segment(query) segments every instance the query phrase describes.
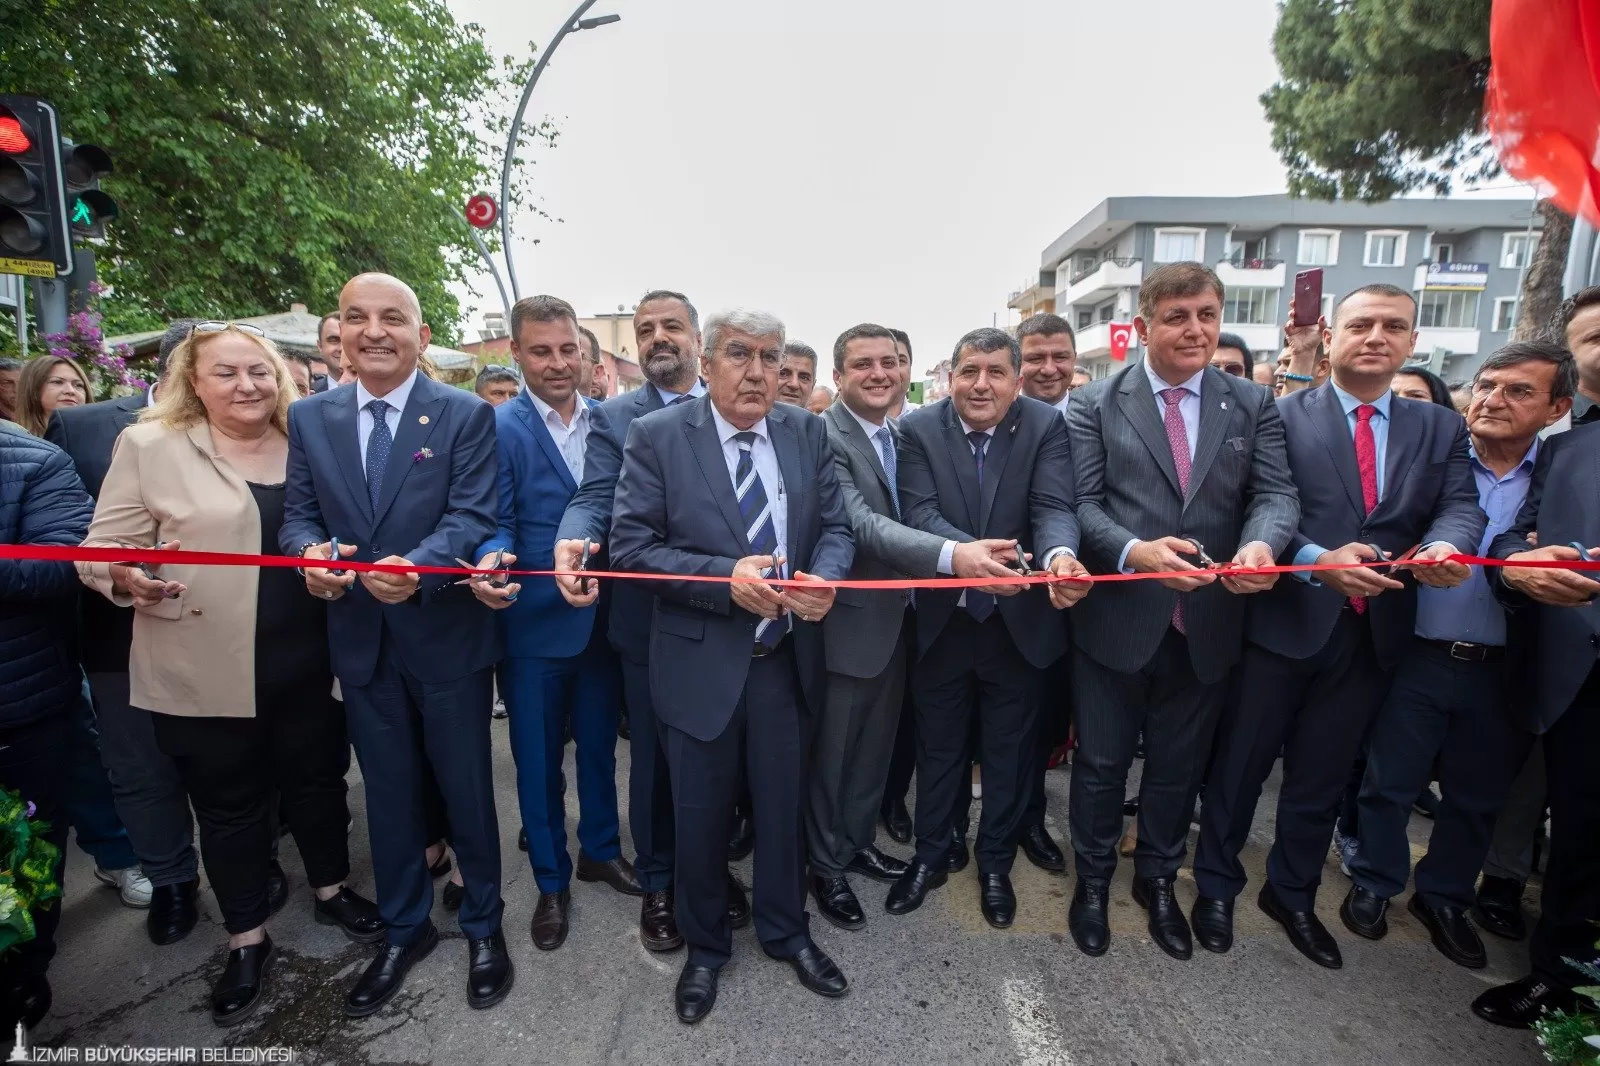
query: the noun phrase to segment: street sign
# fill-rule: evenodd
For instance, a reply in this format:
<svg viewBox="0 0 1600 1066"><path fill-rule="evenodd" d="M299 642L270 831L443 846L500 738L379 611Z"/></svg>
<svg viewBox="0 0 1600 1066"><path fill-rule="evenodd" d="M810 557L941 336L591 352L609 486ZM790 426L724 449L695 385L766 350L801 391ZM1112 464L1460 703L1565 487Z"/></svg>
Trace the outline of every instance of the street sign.
<svg viewBox="0 0 1600 1066"><path fill-rule="evenodd" d="M494 198L486 194L478 194L471 197L466 203L465 216L469 224L478 229L486 229L492 227L498 219L499 209Z"/></svg>

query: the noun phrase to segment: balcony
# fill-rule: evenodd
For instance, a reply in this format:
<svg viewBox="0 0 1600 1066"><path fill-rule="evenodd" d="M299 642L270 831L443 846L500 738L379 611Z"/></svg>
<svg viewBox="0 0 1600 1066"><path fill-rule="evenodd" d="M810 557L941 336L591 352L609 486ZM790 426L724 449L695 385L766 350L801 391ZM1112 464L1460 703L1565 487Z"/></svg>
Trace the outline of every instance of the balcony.
<svg viewBox="0 0 1600 1066"><path fill-rule="evenodd" d="M1286 266L1281 259L1228 259L1216 264L1216 273L1226 287L1260 287L1283 288L1286 277Z"/></svg>
<svg viewBox="0 0 1600 1066"><path fill-rule="evenodd" d="M1110 352L1110 330L1111 322L1096 322L1089 326L1075 331L1078 359L1108 359ZM1137 333L1131 337L1129 351L1131 356L1138 348Z"/></svg>
<svg viewBox="0 0 1600 1066"><path fill-rule="evenodd" d="M1143 267L1141 258L1108 258L1083 271L1073 274L1065 293L1057 292L1057 306L1064 306L1086 302L1102 301L1122 289L1138 287L1142 282Z"/></svg>
<svg viewBox="0 0 1600 1066"><path fill-rule="evenodd" d="M1009 294L1006 307L1018 311L1024 319L1036 313L1055 311L1055 294L1052 288L1043 285L1036 281Z"/></svg>

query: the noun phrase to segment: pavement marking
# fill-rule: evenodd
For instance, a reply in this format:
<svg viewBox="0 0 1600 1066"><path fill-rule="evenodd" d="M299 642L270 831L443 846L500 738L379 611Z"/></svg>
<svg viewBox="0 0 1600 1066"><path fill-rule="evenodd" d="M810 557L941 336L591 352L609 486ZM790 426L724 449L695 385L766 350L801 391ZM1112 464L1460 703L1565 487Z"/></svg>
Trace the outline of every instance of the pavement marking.
<svg viewBox="0 0 1600 1066"><path fill-rule="evenodd" d="M1032 982L1021 978L1008 978L1003 982L1001 990L1006 1009L1010 1032L1021 1063L1025 1066L1072 1066L1072 1059L1063 1046L1065 1041L1052 1013L1038 989Z"/></svg>

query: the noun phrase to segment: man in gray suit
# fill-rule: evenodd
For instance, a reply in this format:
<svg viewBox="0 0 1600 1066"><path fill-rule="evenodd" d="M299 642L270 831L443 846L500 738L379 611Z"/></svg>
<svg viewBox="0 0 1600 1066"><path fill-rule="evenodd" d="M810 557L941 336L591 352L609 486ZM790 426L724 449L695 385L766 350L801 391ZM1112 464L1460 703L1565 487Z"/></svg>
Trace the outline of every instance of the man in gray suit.
<svg viewBox="0 0 1600 1066"><path fill-rule="evenodd" d="M1173 958L1186 959L1193 953L1190 930L1172 892L1184 853L1196 781L1208 753L1229 670L1242 654L1246 594L1269 588L1275 576L1222 577L1203 568L1210 557L1247 566L1269 566L1289 542L1300 516L1297 495L1287 469L1284 430L1271 396L1248 380L1223 374L1207 365L1218 343L1224 291L1217 275L1199 263L1175 263L1155 269L1141 287L1136 327L1146 360L1075 393L1068 410L1085 563L1096 573L1184 573L1178 577L1114 584L1089 599L1074 619L1074 692L1079 742L1072 769L1069 816L1079 882L1069 913L1070 931L1081 950L1094 957L1108 950L1108 885L1116 864L1126 777L1141 728L1147 751L1141 783L1134 899L1148 911L1150 938Z"/></svg>
<svg viewBox="0 0 1600 1066"><path fill-rule="evenodd" d="M905 873L906 863L879 852L874 844L875 818L883 796L902 705L912 631L911 594L900 590L841 589L823 625L827 686L812 753L806 826L810 856L812 892L821 915L839 928L861 929L866 919L845 872L849 871L889 884ZM834 380L840 397L823 415L856 546L850 580L868 580L934 577L948 545L952 569L959 577L1010 576L1014 573L1000 558L1015 548L1013 540L981 540L960 544L901 524L897 489L897 430L886 415L899 394L900 370L893 333L882 325L860 324L841 333L833 348Z"/></svg>

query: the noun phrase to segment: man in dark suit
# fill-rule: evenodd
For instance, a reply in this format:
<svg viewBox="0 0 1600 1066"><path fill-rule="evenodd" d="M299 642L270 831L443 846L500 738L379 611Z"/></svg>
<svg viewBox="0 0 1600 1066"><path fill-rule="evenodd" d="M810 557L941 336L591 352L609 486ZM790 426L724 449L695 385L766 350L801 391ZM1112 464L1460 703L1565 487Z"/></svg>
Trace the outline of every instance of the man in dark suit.
<svg viewBox="0 0 1600 1066"><path fill-rule="evenodd" d="M846 929L862 928L866 918L848 880L847 871L891 884L906 872L906 863L881 853L874 844L875 821L883 795L906 687L908 646L913 637L912 595L903 590L841 589L823 625L828 692L819 719L811 762L806 824L811 866L811 888L819 911L829 922ZM900 370L893 334L883 326L863 323L841 333L833 348L834 378L840 399L823 415L856 545L851 580L934 577L947 546L957 577L1010 577L1014 572L994 556L1014 549L1014 542L994 540L958 543L901 524L898 494L897 429L886 416L899 390Z"/></svg>
<svg viewBox="0 0 1600 1066"><path fill-rule="evenodd" d="M779 576L804 582L842 580L854 556L849 524L822 421L789 405L774 405L784 339L782 323L763 312L738 310L710 317L705 324L707 396L636 420L630 430L616 492L611 547L615 567L650 573L720 578L734 581L652 581L656 597L649 634L652 699L669 761L677 826L677 918L690 951L675 992L678 1017L687 1024L702 1020L714 1006L720 969L731 956L731 931L726 902L729 833L742 771L750 784L756 826L754 912L757 934L769 956L790 962L802 985L824 996L842 996L849 988L841 972L809 936L804 905L801 805L809 716L821 711L824 685L821 622L834 603L831 587L774 589L762 579Z"/></svg>
<svg viewBox="0 0 1600 1066"><path fill-rule="evenodd" d="M562 769L565 731L574 739L579 813L578 879L600 881L627 895L641 895L631 865L621 853L615 782L615 753L621 692L616 659L597 620L598 606L575 608L564 602L553 581L513 582L502 587L480 579L471 585L478 599L498 611L507 651L504 688L527 849L540 894L530 928L535 946L544 951L559 948L568 934L572 861L568 852ZM492 568L499 553L506 553L499 565L551 570L556 529L583 473L592 404L578 393L583 361L575 310L552 295L520 299L509 313L512 348L526 387L497 408L499 528L478 550L480 570Z"/></svg>
<svg viewBox="0 0 1600 1066"><path fill-rule="evenodd" d="M1337 944L1314 913L1314 901L1341 797L1363 737L1384 699L1394 667L1409 646L1416 619L1416 587L1399 572L1360 568L1294 574L1252 603L1235 701L1225 710L1207 782L1195 871L1199 896L1193 912L1196 934L1205 948L1222 953L1232 947L1233 901L1247 883L1240 859L1264 782L1281 750L1283 763L1276 832L1258 905L1284 928L1292 944L1314 962L1333 969L1343 965ZM1390 285L1369 285L1345 296L1323 338L1333 366L1329 384L1287 395L1278 404L1288 444L1288 468L1299 494L1302 518L1283 557L1297 564L1355 564L1419 547L1411 573L1433 587L1455 587L1470 575L1467 566L1441 561L1478 543L1486 525L1469 463L1467 427L1459 414L1440 406L1395 397L1389 389L1394 374L1414 351L1416 304L1410 293Z"/></svg>
<svg viewBox="0 0 1600 1066"><path fill-rule="evenodd" d="M152 890L146 921L147 934L155 945L173 944L187 935L197 922L198 875L193 826L187 795L171 761L156 745L150 712L130 707L128 666L132 635L132 610L117 607L101 595L89 593L79 597L80 653L93 698L100 750L121 821ZM52 414L45 437L68 453L90 496L97 499L119 434L148 406L158 385L138 394L87 405L60 407ZM188 337L197 320L183 319L171 323L160 339L156 366L159 379L174 348Z"/></svg>
<svg viewBox="0 0 1600 1066"><path fill-rule="evenodd" d="M287 498L279 544L283 553L325 562L304 569L308 591L329 601L330 650L367 791L368 823L380 908L388 930L386 942L346 998L346 1013L356 1018L374 1013L399 990L410 967L436 946L421 794L427 761L439 786L466 887L459 918L469 942L468 1001L472 1007L491 1007L508 993L514 975L501 931L500 856L489 741L492 674L500 644L492 614L446 574L342 572L325 564L335 559L330 541L340 541L337 557L399 565L453 566L492 536L497 517L494 409L470 394L422 376L416 364L431 335L412 289L387 274L362 274L348 282L339 298L344 356L359 376L353 385L314 395L290 406Z"/></svg>
<svg viewBox="0 0 1600 1066"><path fill-rule="evenodd" d="M1565 959L1597 963L1596 922L1600 920L1600 776L1595 767L1600 735L1600 573L1514 565L1520 563L1574 561L1581 555L1571 544L1584 545L1590 558L1600 556L1600 424L1587 424L1543 441L1528 496L1514 526L1491 545L1490 556L1507 560L1497 583L1508 610L1509 686L1527 729L1543 737L1551 818L1551 837L1538 922L1530 943L1531 973L1523 979L1485 991L1473 1004L1474 1013L1488 1022L1526 1028L1546 1010L1578 1010L1573 985L1588 982Z"/></svg>
<svg viewBox="0 0 1600 1066"><path fill-rule="evenodd" d="M1284 435L1272 398L1257 386L1208 367L1219 336L1225 290L1214 273L1199 263L1174 263L1153 270L1141 286L1135 327L1146 353L1144 361L1075 393L1068 410L1086 562L1095 572L1181 572L1186 576L1113 585L1096 593L1074 619L1074 702L1078 712L1078 742L1072 768L1070 817L1079 883L1068 916L1073 939L1087 955L1103 955L1109 944L1108 885L1115 866L1126 778L1141 728L1146 752L1140 788L1133 899L1147 911L1150 938L1173 958L1186 959L1192 955L1192 935L1174 896L1175 879L1184 854L1197 780L1209 750L1230 670L1241 654L1246 596L1272 586L1272 576L1218 578L1202 566L1209 556L1247 566L1269 565L1288 542L1300 513L1284 460Z"/></svg>
<svg viewBox="0 0 1600 1066"><path fill-rule="evenodd" d="M884 901L889 913L906 913L920 906L928 891L944 884L954 822L966 804L973 724L978 724L984 807L976 845L981 909L989 924L1004 929L1015 919L1015 897L1009 877L1034 779L1040 676L1065 650L1064 631L1053 611L1076 602L1088 592L1088 584L1060 582L1045 588L1014 585L926 589L919 592L913 689L917 721L916 857ZM1063 577L1087 576L1076 556L1080 532L1073 511L1072 467L1066 428L1053 408L1019 394L1020 351L1015 340L998 329L977 329L963 336L952 353L951 396L901 419L900 498L905 524L957 544L987 538L1017 542L1005 555L1031 557L1035 568ZM950 558L940 558L939 573L953 572Z"/></svg>
<svg viewBox="0 0 1600 1066"><path fill-rule="evenodd" d="M627 433L637 417L705 395L705 387L699 376L701 345L698 312L682 293L654 289L639 300L634 313L635 339L647 385L613 398L590 410L590 431L582 481L562 516L554 556L557 570L576 570L585 538L597 553L610 543L613 504ZM649 657L649 625L655 594L653 583L620 581L613 586L608 636L620 659L630 739L629 828L635 851L635 874L641 889L640 940L649 951L673 951L684 943L677 923L673 880L675 833L670 775L651 696ZM556 584L569 605L582 608L597 602L599 583L557 577ZM727 881L730 920L736 930L750 923L750 906L743 888L729 871Z"/></svg>

